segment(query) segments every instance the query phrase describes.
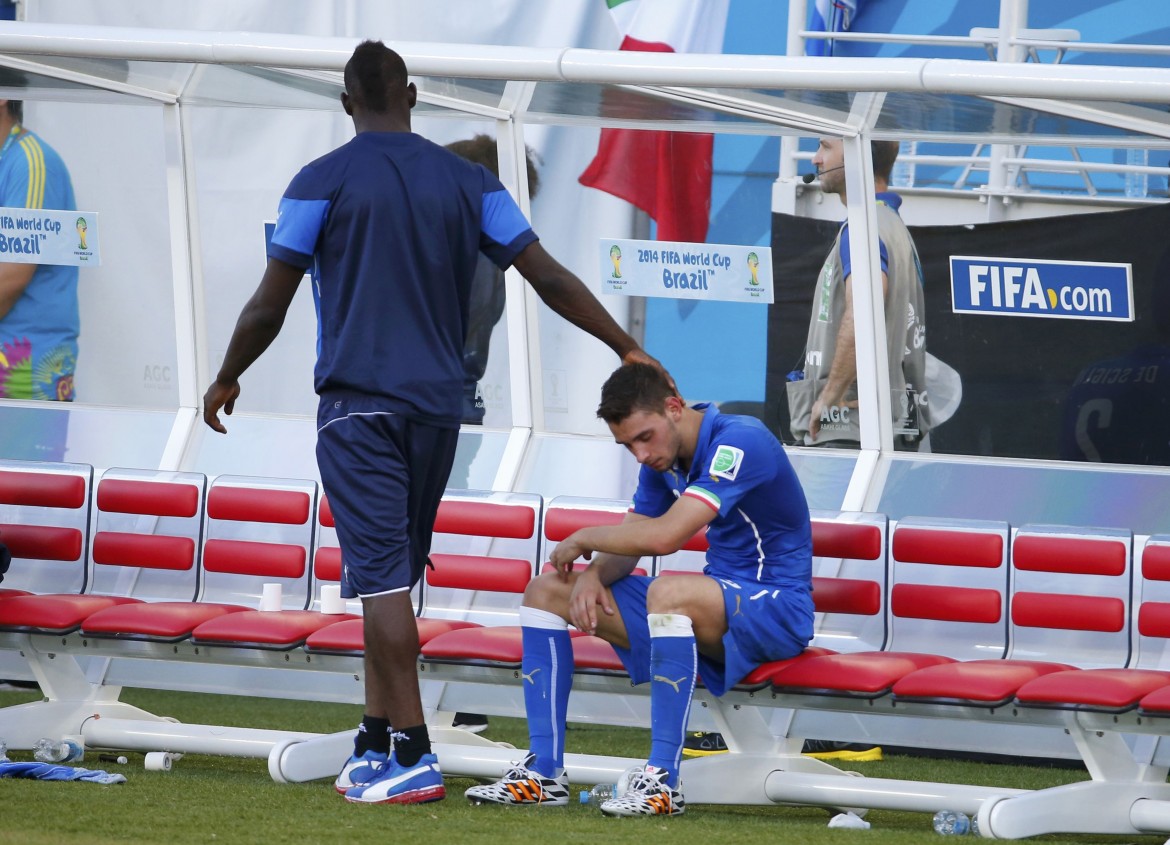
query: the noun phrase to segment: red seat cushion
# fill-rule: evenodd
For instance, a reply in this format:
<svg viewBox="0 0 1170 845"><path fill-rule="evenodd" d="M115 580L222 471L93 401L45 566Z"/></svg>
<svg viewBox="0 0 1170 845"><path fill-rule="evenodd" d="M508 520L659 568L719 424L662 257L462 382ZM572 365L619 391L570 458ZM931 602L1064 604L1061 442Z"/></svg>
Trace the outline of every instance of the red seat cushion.
<svg viewBox="0 0 1170 845"><path fill-rule="evenodd" d="M1139 705L1139 712L1157 715L1165 715L1170 714L1170 684L1159 688L1149 693L1140 700Z"/></svg>
<svg viewBox="0 0 1170 845"><path fill-rule="evenodd" d="M440 662L473 663L486 663L519 667L523 654L521 626L487 626L461 629L438 635L421 648L422 659ZM570 628L570 636L574 639L587 637L584 633Z"/></svg>
<svg viewBox="0 0 1170 845"><path fill-rule="evenodd" d="M612 645L602 638L592 635L585 635L572 638L572 645L575 670L589 672L625 674L626 670Z"/></svg>
<svg viewBox="0 0 1170 845"><path fill-rule="evenodd" d="M809 646L802 653L791 658L769 662L759 665L745 676L734 688L744 690L754 690L768 685L771 681L771 677L786 667L792 665L796 662L821 656L838 654L837 652L823 647ZM700 676L697 680L697 686L706 686Z"/></svg>
<svg viewBox="0 0 1170 845"><path fill-rule="evenodd" d="M364 653L364 619L357 617L335 622L315 631L306 639L305 648L309 652L359 655ZM480 627L475 623L463 621L419 618L417 623L420 645L425 644L439 634L458 629Z"/></svg>
<svg viewBox="0 0 1170 845"><path fill-rule="evenodd" d="M869 698L880 696L889 691L896 682L913 671L930 666L956 662L951 658L939 655L904 652L861 652L850 654L832 654L794 660L766 674L776 692L810 693Z"/></svg>
<svg viewBox="0 0 1170 845"><path fill-rule="evenodd" d="M1017 701L1024 706L1113 711L1124 711L1135 707L1144 696L1170 684L1170 672L1164 671L1119 668L1115 669L1091 669L1060 672L1040 677L1022 686L1017 693Z"/></svg>
<svg viewBox="0 0 1170 845"><path fill-rule="evenodd" d="M423 659L447 662L485 662L519 667L522 659L521 627L517 626L494 626L454 630L434 637L421 650Z"/></svg>
<svg viewBox="0 0 1170 845"><path fill-rule="evenodd" d="M1022 685L1040 676L1076 668L1065 664L1018 660L997 660L989 659L937 665L912 672L896 682L892 690L896 698L913 699L987 706L997 706L1011 700Z"/></svg>
<svg viewBox="0 0 1170 845"><path fill-rule="evenodd" d="M798 662L821 656L834 655L838 652L823 647L809 646L800 654L788 659L767 662L755 668L736 685L737 688L756 688L767 685L775 674L786 668Z"/></svg>
<svg viewBox="0 0 1170 845"><path fill-rule="evenodd" d="M200 644L263 648L291 648L303 644L313 632L344 619L358 618L350 614L340 615L301 610L263 611L252 610L223 615L201 624L192 631L192 641Z"/></svg>
<svg viewBox="0 0 1170 845"><path fill-rule="evenodd" d="M0 603L0 629L33 632L66 633L76 630L89 615L111 606L139 602L132 598L94 595L60 594L43 594L11 597Z"/></svg>
<svg viewBox="0 0 1170 845"><path fill-rule="evenodd" d="M142 603L117 605L100 610L87 617L81 625L81 631L86 636L173 641L184 639L189 636L195 627L211 619L230 613L246 611L248 607L229 604L182 602L144 602Z"/></svg>

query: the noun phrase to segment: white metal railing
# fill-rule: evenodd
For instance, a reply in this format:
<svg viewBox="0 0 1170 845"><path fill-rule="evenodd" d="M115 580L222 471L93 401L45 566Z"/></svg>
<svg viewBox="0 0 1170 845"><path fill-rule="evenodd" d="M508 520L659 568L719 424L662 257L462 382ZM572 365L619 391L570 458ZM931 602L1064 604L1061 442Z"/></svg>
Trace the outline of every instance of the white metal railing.
<svg viewBox="0 0 1170 845"><path fill-rule="evenodd" d="M1009 197L1081 194L1084 199L1121 198L1130 201L1150 201L1149 176L1165 176L1168 168L1149 165L1147 148L1119 147L1127 150L1127 164L1082 160L1079 149L1070 147L1070 161L1026 155L1026 147L974 142L969 155L933 155L916 153L917 143L903 144L894 181L901 190L925 187L918 182L918 165L958 168L959 174L946 185L940 180L928 183L930 190L973 191L985 199L989 195ZM1074 29L1027 29L1028 0L1000 0L1000 28L974 28L966 35L883 33L851 31L831 32L801 28L804 22L796 13L789 13L789 54L795 46L803 54L809 41L825 41L980 49L993 61L1019 64L1041 62L1040 51L1054 51L1053 63L1059 64L1069 52L1105 54L1170 56L1170 45L1146 44L1115 44L1080 41L1081 33ZM1027 174L1073 175L1081 179L1056 188L1037 188L1028 183ZM781 164L781 175L793 175L798 161L811 159L811 154L800 152L792 142L782 145L791 163ZM1093 174L1122 178L1122 185L1103 186L1092 180ZM987 182L969 183L969 176L976 171L987 171ZM1047 141L1044 147L1056 146Z"/></svg>

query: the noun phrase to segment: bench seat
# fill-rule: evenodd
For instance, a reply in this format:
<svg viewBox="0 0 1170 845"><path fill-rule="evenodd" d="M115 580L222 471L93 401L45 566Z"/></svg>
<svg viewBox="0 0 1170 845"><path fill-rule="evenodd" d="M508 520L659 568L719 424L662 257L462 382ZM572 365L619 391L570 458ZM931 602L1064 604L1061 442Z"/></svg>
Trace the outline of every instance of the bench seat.
<svg viewBox="0 0 1170 845"><path fill-rule="evenodd" d="M247 606L210 602L206 603L184 602L143 602L117 604L91 614L80 624L83 636L166 642L177 642L188 638L196 627L205 622L226 614L247 611Z"/></svg>

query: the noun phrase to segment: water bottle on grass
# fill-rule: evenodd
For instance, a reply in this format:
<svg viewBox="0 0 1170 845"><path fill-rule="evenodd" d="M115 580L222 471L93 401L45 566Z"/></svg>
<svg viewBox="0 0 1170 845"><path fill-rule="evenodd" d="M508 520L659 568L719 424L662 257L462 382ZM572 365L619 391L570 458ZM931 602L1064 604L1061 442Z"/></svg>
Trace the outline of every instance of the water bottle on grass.
<svg viewBox="0 0 1170 845"><path fill-rule="evenodd" d="M933 816L932 825L935 832L941 835L963 835L971 832L971 820L966 814L951 810L940 810Z"/></svg>
<svg viewBox="0 0 1170 845"><path fill-rule="evenodd" d="M580 803L595 806L599 806L601 803L614 797L616 793L616 784L612 783L602 783L596 785L589 790L581 790L579 797Z"/></svg>
<svg viewBox="0 0 1170 845"><path fill-rule="evenodd" d="M79 744L71 739L55 740L48 738L43 738L36 741L33 747L33 757L37 762L48 763L63 763L76 761L83 758L83 750Z"/></svg>

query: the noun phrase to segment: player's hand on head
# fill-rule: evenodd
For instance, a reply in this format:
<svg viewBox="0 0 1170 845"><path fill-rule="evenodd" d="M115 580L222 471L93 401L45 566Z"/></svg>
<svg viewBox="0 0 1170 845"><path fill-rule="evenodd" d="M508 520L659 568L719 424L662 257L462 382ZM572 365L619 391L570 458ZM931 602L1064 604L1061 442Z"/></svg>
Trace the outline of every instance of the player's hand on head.
<svg viewBox="0 0 1170 845"><path fill-rule="evenodd" d="M622 359L623 364L641 363L650 365L661 371L676 394L681 395L675 382L672 376L658 360L651 356L642 349L638 348L628 353Z"/></svg>

